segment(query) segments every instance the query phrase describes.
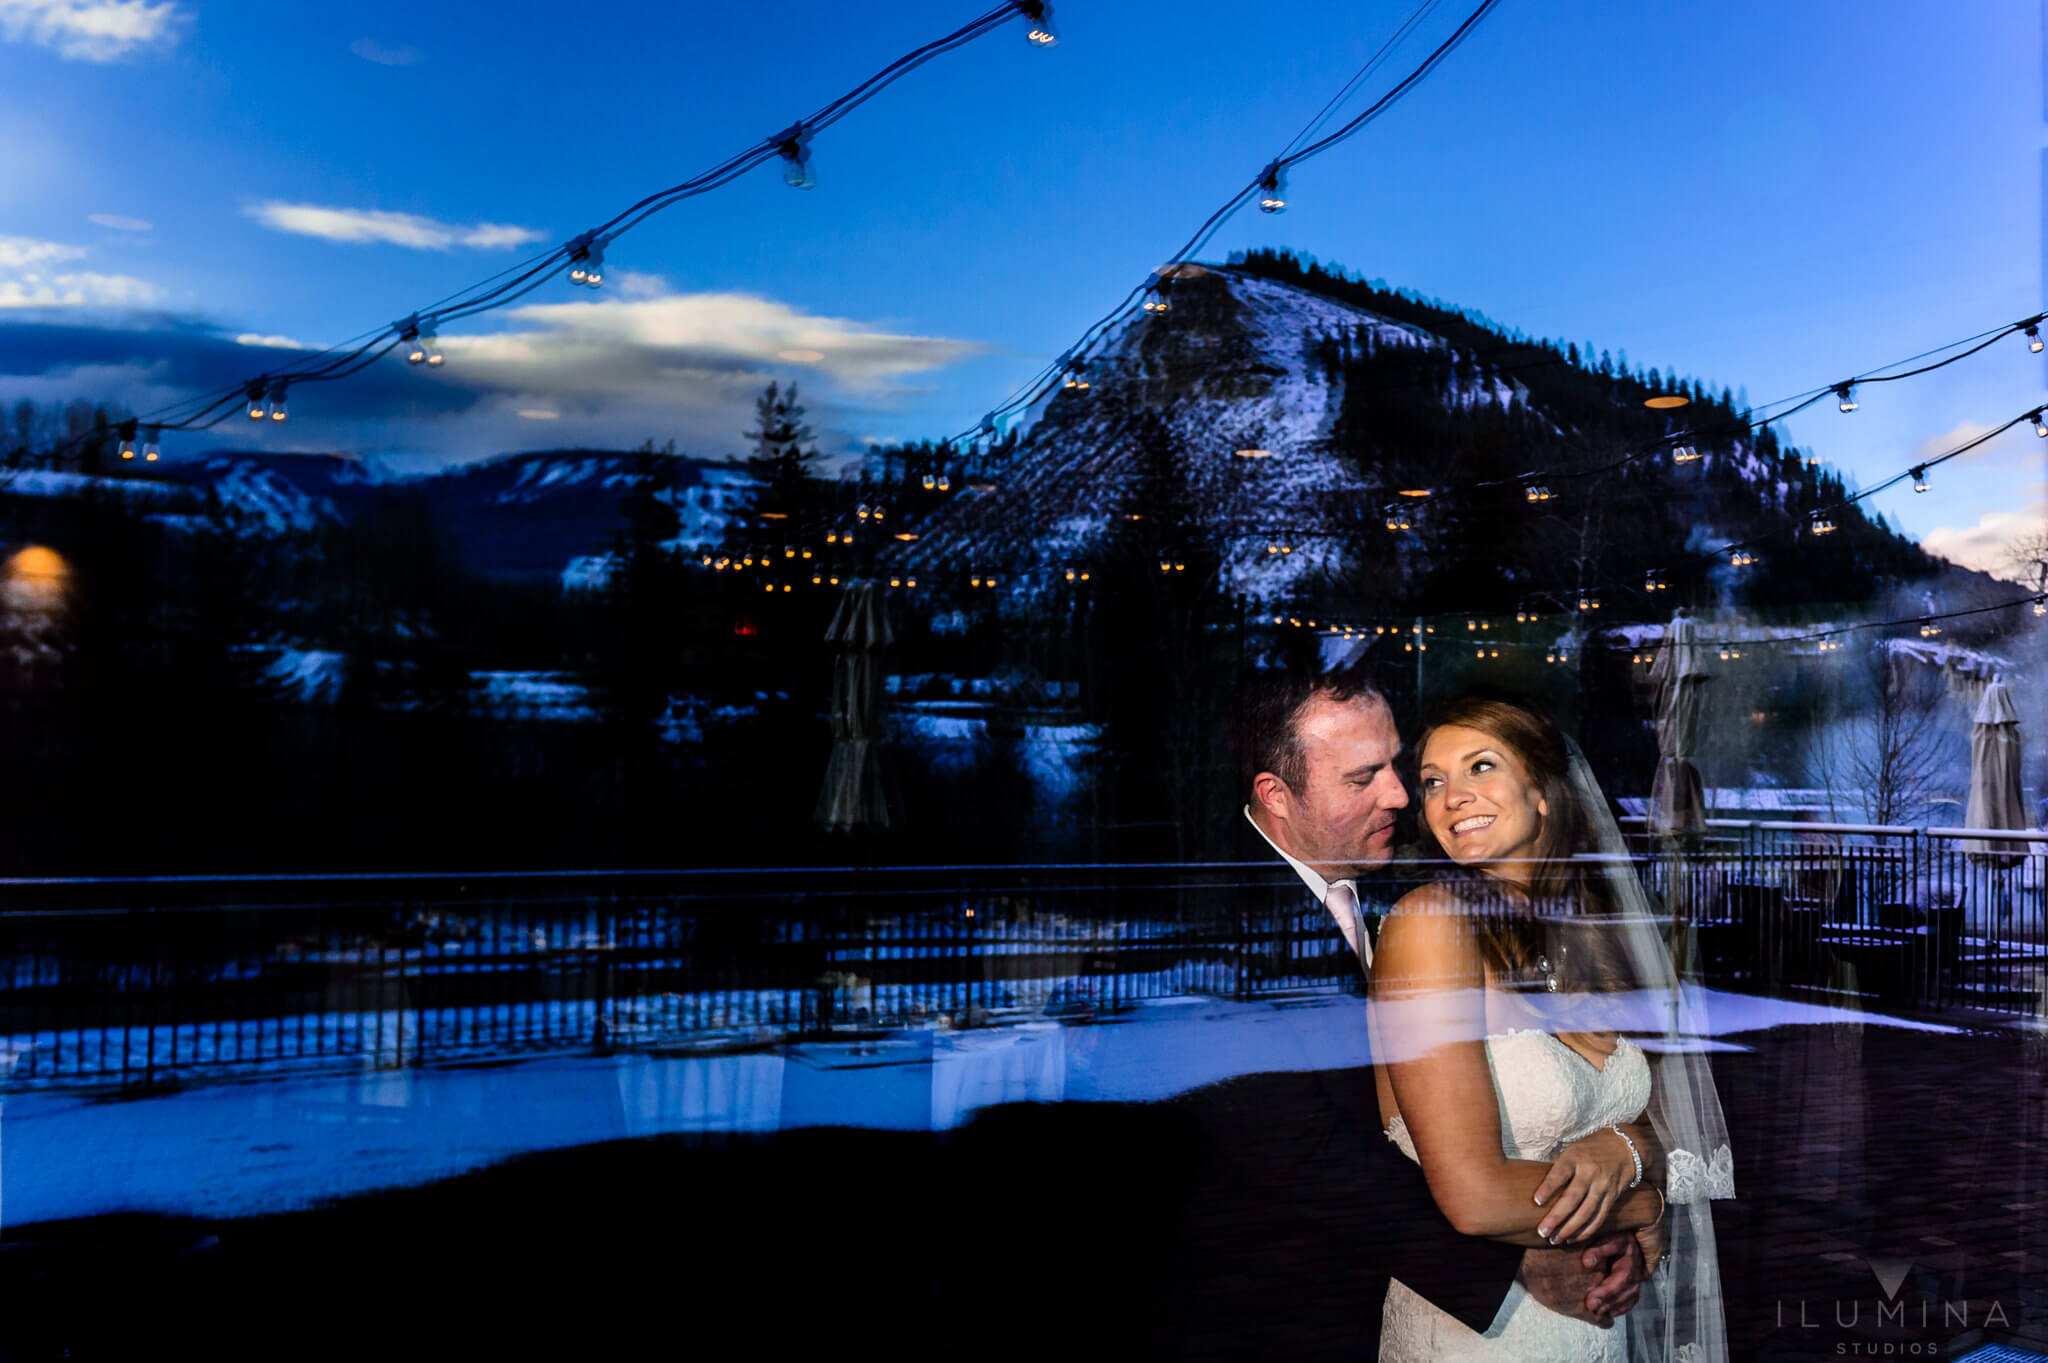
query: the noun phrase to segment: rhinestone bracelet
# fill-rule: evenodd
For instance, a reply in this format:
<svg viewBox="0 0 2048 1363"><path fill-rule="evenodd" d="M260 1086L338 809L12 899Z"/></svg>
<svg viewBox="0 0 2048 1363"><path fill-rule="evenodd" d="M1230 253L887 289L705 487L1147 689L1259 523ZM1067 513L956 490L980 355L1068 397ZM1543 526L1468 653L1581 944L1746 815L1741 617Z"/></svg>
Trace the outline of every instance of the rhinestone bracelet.
<svg viewBox="0 0 2048 1363"><path fill-rule="evenodd" d="M1631 1190L1641 1185L1644 1170L1642 1158L1634 1141L1617 1125L1611 1125L1608 1129L1622 1139L1628 1150L1634 1165L1634 1177L1628 1186Z"/></svg>

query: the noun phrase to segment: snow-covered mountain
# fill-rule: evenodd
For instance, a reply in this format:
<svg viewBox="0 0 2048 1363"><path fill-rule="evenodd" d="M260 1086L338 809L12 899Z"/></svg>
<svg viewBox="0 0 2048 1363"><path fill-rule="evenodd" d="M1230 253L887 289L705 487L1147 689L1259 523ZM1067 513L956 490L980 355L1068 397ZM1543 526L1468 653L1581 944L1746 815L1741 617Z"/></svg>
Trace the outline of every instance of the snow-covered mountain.
<svg viewBox="0 0 2048 1363"><path fill-rule="evenodd" d="M424 476L396 476L372 462L341 455L219 453L165 466L159 477L201 495L217 496L254 533L281 535L345 523L390 499L418 497L455 560L474 573L501 580L557 581L573 569L586 577L600 569L614 532L622 526L620 507L636 476L636 455L611 451L567 450L510 454ZM743 503L748 481L741 466L721 461L662 456L665 486L657 495L675 506L680 524L674 541L680 549L717 542ZM118 480L114 486L163 486L138 480Z"/></svg>
<svg viewBox="0 0 2048 1363"><path fill-rule="evenodd" d="M1306 575L1336 568L1336 530L1373 514L1396 493L1378 475L1334 454L1330 438L1345 402L1344 381L1310 352L1324 338L1421 351L1449 344L1426 330L1309 291L1224 267L1182 266L1168 318L1134 315L1087 360L1085 392L1058 390L1035 411L1013 455L989 486L960 495L900 556L909 568L1015 563L1024 555L1046 568L1095 558L1133 522L1153 513L1140 433L1143 413L1158 413L1180 455L1181 495L1223 546L1220 587L1257 598L1283 597ZM1524 391L1512 378L1487 374L1444 395L1445 402L1464 408L1505 404Z"/></svg>
<svg viewBox="0 0 2048 1363"><path fill-rule="evenodd" d="M1624 585L1684 552L1695 599L1802 580L1812 567L1807 511L1841 501L1842 488L1693 384L1690 411L1675 417L1645 404L1688 381L1637 375L1504 332L1477 316L1308 268L1281 279L1269 268L1181 264L1167 313L1133 313L1086 356L1079 386L1058 387L1027 414L996 467L960 479L967 490L923 511L915 541L891 550L891 562L934 578L1002 570L1014 593L1053 591L1066 573L1139 546L1173 559L1175 534L1214 554L1214 588L1263 603L1315 595L1318 586L1371 562L1378 582L1456 581L1460 599L1509 610L1521 595L1558 597L1578 583ZM1923 576L1942 568L1848 507L1829 567L1848 577ZM1561 507L1529 511L1521 478L1528 469L1560 470ZM1718 553L1723 545L1768 536L1775 556L1744 577ZM1697 456L1617 460L1618 453L1649 450L1684 430Z"/></svg>

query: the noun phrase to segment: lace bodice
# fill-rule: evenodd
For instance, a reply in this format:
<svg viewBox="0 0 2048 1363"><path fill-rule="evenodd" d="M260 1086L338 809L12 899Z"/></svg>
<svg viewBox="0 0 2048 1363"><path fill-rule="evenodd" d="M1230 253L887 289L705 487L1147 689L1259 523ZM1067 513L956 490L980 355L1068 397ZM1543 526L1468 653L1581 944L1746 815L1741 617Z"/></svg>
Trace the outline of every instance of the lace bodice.
<svg viewBox="0 0 2048 1363"><path fill-rule="evenodd" d="M1650 1096L1650 1073L1645 1055L1625 1037L1603 1067L1598 1067L1551 1034L1537 1029L1512 1029L1486 1038L1486 1050L1500 1109L1503 1153L1512 1159L1549 1160L1570 1143L1609 1125L1629 1122L1644 1111ZM1410 1159L1418 1158L1405 1123L1398 1115L1386 1132Z"/></svg>
<svg viewBox="0 0 2048 1363"><path fill-rule="evenodd" d="M1651 1073L1644 1052L1623 1037L1603 1066L1597 1066L1546 1031L1514 1029L1486 1037L1485 1047L1500 1110L1502 1152L1511 1159L1551 1160L1568 1144L1607 1126L1630 1121L1644 1111L1651 1094ZM1627 1359L1626 1330L1604 1330L1547 1310L1515 1284L1488 1334L1476 1334L1396 1281L1390 1287L1384 1311L1380 1359L1411 1363L1481 1360L1523 1363L1614 1363ZM1397 1115L1386 1134L1412 1161L1418 1157L1405 1121Z"/></svg>

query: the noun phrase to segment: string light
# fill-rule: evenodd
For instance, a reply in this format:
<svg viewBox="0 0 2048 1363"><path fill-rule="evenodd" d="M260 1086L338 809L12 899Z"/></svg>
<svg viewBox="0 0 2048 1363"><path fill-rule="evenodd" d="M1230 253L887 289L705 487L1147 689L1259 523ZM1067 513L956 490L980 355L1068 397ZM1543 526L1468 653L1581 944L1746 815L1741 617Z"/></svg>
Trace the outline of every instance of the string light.
<svg viewBox="0 0 2048 1363"><path fill-rule="evenodd" d="M1646 575L1644 591L1652 593L1669 590L1669 583L1665 578L1664 570L1649 570Z"/></svg>
<svg viewBox="0 0 2048 1363"><path fill-rule="evenodd" d="M1278 162L1268 164L1261 174L1259 184L1261 195L1258 205L1261 211L1270 214L1277 214L1286 211L1283 173Z"/></svg>
<svg viewBox="0 0 2048 1363"><path fill-rule="evenodd" d="M2040 438L2048 438L2048 408L2037 408L2030 416L2036 436Z"/></svg>
<svg viewBox="0 0 2048 1363"><path fill-rule="evenodd" d="M783 162L782 177L785 183L793 188L806 190L816 187L818 182L811 160L810 149L811 129L803 123L797 123L775 138L777 153Z"/></svg>
<svg viewBox="0 0 2048 1363"><path fill-rule="evenodd" d="M250 420L259 421L264 418L264 402L267 380L262 377L250 381L243 387L248 408L247 415Z"/></svg>
<svg viewBox="0 0 2048 1363"><path fill-rule="evenodd" d="M1084 372L1084 365L1079 359L1069 358L1065 363L1065 374L1062 386L1065 391L1072 393L1084 393L1090 390L1091 385Z"/></svg>
<svg viewBox="0 0 2048 1363"><path fill-rule="evenodd" d="M1531 503L1536 503L1550 500L1553 495L1546 485L1532 483L1525 486L1525 499Z"/></svg>
<svg viewBox="0 0 2048 1363"><path fill-rule="evenodd" d="M1919 630L1920 637L1925 638L1937 637L1942 632L1940 625L1931 619L1922 621Z"/></svg>
<svg viewBox="0 0 2048 1363"><path fill-rule="evenodd" d="M135 439L137 423L132 420L121 422L119 429L119 459L133 461L136 457Z"/></svg>
<svg viewBox="0 0 2048 1363"><path fill-rule="evenodd" d="M2040 334L2038 324L2028 324L2023 331L2028 343L2028 348L2031 353L2041 353L2044 348L2044 341Z"/></svg>
<svg viewBox="0 0 2048 1363"><path fill-rule="evenodd" d="M1389 531L1405 531L1410 529L1411 525L1406 511L1398 504L1393 504L1387 508L1386 527Z"/></svg>
<svg viewBox="0 0 2048 1363"><path fill-rule="evenodd" d="M1916 466L1911 471L1913 478L1913 489L1915 493L1925 493L1930 490L1926 475L1925 466Z"/></svg>
<svg viewBox="0 0 2048 1363"><path fill-rule="evenodd" d="M1853 382L1842 382L1833 386L1832 390L1837 396L1839 410L1845 414L1856 410L1859 405L1853 395Z"/></svg>
<svg viewBox="0 0 2048 1363"><path fill-rule="evenodd" d="M142 457L145 462L154 462L159 460L161 455L160 445L161 429L160 425L150 425L144 428L144 437Z"/></svg>
<svg viewBox="0 0 2048 1363"><path fill-rule="evenodd" d="M1833 533L1837 527L1824 512L1816 511L1811 514L1811 532L1816 535L1821 535Z"/></svg>
<svg viewBox="0 0 2048 1363"><path fill-rule="evenodd" d="M435 328L431 319L424 322L415 314L393 324L401 342L407 346L406 358L409 364L439 367L444 363L437 344Z"/></svg>
<svg viewBox="0 0 2048 1363"><path fill-rule="evenodd" d="M1044 0L1011 0L1013 6L1030 21L1026 39L1034 48L1046 49L1057 45L1057 37L1052 26L1051 5Z"/></svg>
<svg viewBox="0 0 2048 1363"><path fill-rule="evenodd" d="M593 231L587 231L580 234L569 243L570 266L568 277L572 284L595 289L601 287L603 280L604 246L609 239Z"/></svg>
<svg viewBox="0 0 2048 1363"><path fill-rule="evenodd" d="M2033 612L2036 616L2048 616L2048 596L2035 598L2032 608Z"/></svg>
<svg viewBox="0 0 2048 1363"><path fill-rule="evenodd" d="M1141 306L1145 313L1155 315L1163 314L1170 310L1168 291L1169 277L1155 275L1149 278L1144 286L1146 294Z"/></svg>
<svg viewBox="0 0 2048 1363"><path fill-rule="evenodd" d="M1730 562L1733 567L1748 567L1754 563L1754 555L1746 549L1735 548L1730 550Z"/></svg>
<svg viewBox="0 0 2048 1363"><path fill-rule="evenodd" d="M1673 447L1672 452L1673 463L1684 464L1697 461L1702 457L1695 447L1686 443L1679 443Z"/></svg>

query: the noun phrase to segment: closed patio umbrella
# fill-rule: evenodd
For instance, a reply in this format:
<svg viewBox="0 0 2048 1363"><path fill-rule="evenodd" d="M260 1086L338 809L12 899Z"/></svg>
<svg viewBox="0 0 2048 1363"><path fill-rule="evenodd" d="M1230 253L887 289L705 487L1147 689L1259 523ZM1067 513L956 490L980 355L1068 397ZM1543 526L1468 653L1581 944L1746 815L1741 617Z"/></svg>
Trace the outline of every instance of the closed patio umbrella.
<svg viewBox="0 0 2048 1363"><path fill-rule="evenodd" d="M1706 687L1712 676L1706 671L1704 649L1697 641L1696 623L1683 610L1674 617L1650 673L1655 687L1659 762L1654 778L1647 818L1649 831L1666 836L1697 833L1704 829L1706 814L1701 779L1692 759L1696 756Z"/></svg>
<svg viewBox="0 0 2048 1363"><path fill-rule="evenodd" d="M863 581L851 584L843 594L824 638L836 645L831 722L833 742L815 816L826 829L838 831L888 828L891 816L881 777L883 677L880 653L893 639L879 582Z"/></svg>
<svg viewBox="0 0 2048 1363"><path fill-rule="evenodd" d="M2021 741L2017 712L2002 680L1987 684L1973 716L1970 780L1964 826L1973 829L2025 829L2028 825L2021 789ZM1964 843L1965 854L1980 864L2009 868L2024 856L2026 844L1999 840L1969 840Z"/></svg>

